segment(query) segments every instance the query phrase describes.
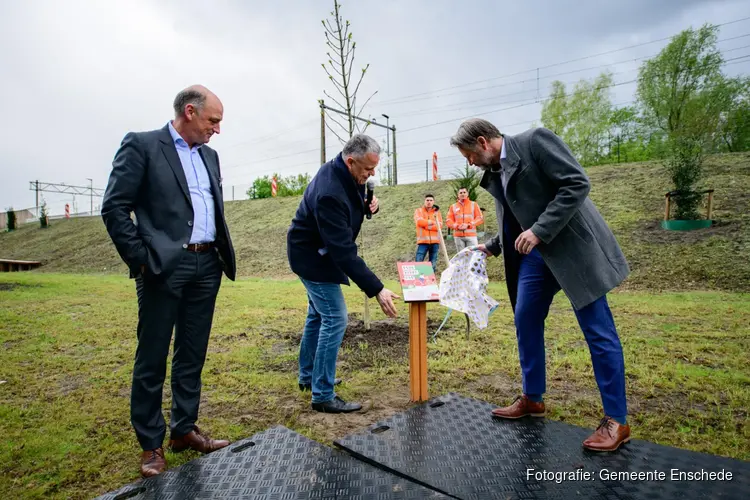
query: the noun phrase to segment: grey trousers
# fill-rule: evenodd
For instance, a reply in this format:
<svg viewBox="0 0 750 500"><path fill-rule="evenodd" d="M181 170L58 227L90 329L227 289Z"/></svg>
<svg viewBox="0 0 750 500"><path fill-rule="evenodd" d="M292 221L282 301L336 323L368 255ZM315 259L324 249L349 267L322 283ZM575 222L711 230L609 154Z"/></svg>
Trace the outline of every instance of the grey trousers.
<svg viewBox="0 0 750 500"><path fill-rule="evenodd" d="M470 237L455 237L454 235L454 240L456 245L457 253L462 251L464 248L478 245L478 239L476 236Z"/></svg>

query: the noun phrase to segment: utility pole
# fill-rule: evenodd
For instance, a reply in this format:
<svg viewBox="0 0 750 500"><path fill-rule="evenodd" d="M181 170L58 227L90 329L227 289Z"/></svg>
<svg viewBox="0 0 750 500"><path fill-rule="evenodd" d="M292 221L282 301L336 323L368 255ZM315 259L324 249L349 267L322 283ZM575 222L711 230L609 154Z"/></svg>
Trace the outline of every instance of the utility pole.
<svg viewBox="0 0 750 500"><path fill-rule="evenodd" d="M394 125L391 129L393 136L393 148L394 146L393 155L393 185L398 185L397 168L397 158L396 135L396 128Z"/></svg>
<svg viewBox="0 0 750 500"><path fill-rule="evenodd" d="M324 101L321 99L319 102L320 106L321 120L321 154L320 159L321 165L326 164L326 158L325 135L325 108Z"/></svg>
<svg viewBox="0 0 750 500"><path fill-rule="evenodd" d="M90 215L94 216L93 215L93 181L90 177L86 179L90 181Z"/></svg>
<svg viewBox="0 0 750 500"><path fill-rule="evenodd" d="M358 116L354 116L353 119L357 120L389 130L393 133L393 185L397 184L396 158L397 156L395 126L384 125L373 120L362 118ZM325 109L345 116L349 116L346 112L330 107L324 104L323 100L319 100L321 111L321 161L325 163L324 151L325 147L325 124L324 119ZM388 144L388 149L391 147Z"/></svg>
<svg viewBox="0 0 750 500"><path fill-rule="evenodd" d="M39 182L37 179L35 182L35 186L34 190L36 191L36 201L35 205L36 209L36 215L37 219L38 219L40 215L39 210Z"/></svg>
<svg viewBox="0 0 750 500"><path fill-rule="evenodd" d="M387 131L386 135L387 141L387 147L388 169L387 176L389 185L392 185L392 168L390 160L390 136ZM386 126L389 130L389 116L385 114L381 114L381 116L385 117L387 121Z"/></svg>
<svg viewBox="0 0 750 500"><path fill-rule="evenodd" d="M425 161L425 165L426 181L429 181L429 160L426 159Z"/></svg>

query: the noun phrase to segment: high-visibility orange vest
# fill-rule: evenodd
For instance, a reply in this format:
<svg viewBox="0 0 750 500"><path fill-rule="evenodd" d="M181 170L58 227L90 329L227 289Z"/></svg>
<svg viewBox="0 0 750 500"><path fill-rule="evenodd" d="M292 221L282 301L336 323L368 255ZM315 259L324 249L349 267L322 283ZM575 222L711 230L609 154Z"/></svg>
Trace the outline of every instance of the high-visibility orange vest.
<svg viewBox="0 0 750 500"><path fill-rule="evenodd" d="M482 213L479 206L476 202L466 199L463 203L459 202L454 203L449 209L447 224L454 232L454 237L473 237L477 236L476 227L484 222ZM462 224L469 224L466 230L462 230L456 229Z"/></svg>
<svg viewBox="0 0 750 500"><path fill-rule="evenodd" d="M415 210L414 219L416 226L417 240L417 244L440 244L440 239L438 233L438 223L441 228L443 225L443 221L440 212L434 208L429 211L423 206ZM430 221L433 223L432 227L428 229L428 224Z"/></svg>

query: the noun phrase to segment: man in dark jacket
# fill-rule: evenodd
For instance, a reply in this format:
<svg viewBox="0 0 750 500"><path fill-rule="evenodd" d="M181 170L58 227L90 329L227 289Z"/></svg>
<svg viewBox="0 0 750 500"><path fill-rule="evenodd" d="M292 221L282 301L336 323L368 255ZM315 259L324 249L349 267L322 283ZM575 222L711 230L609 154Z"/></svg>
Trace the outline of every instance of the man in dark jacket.
<svg viewBox="0 0 750 500"><path fill-rule="evenodd" d="M605 415L596 431L582 443L585 448L595 451L612 451L630 439L630 429L626 421L625 369L622 349L613 318L605 295L621 283L629 273L628 264L612 232L588 196L590 184L585 172L561 139L546 128L536 128L514 136L502 135L494 125L482 119L472 119L463 123L451 141L468 161L484 170L481 186L495 197L497 217L501 228L498 235L476 249L494 257L503 252L509 297L513 306L523 381L523 392L510 407L494 409L493 415L502 418L519 418L525 416L543 416L545 412L542 396L546 388L544 337L544 323L554 296L561 288L570 300L590 350L595 378L600 391Z"/></svg>
<svg viewBox="0 0 750 500"><path fill-rule="evenodd" d="M334 391L336 363L339 348L348 323L347 311L341 285L350 285L349 278L370 298L376 297L384 313L392 318L397 316L393 301L398 296L386 288L357 254L356 239L367 211L373 214L378 211L378 200L374 196L370 205L365 205L365 182L373 175L379 162L380 146L367 135L357 134L350 139L335 159L323 165L307 187L287 234L287 250L289 263L293 272L299 276L307 291L308 299L308 314L300 347L299 364L299 388L312 391L312 409L333 414L360 410L362 405L344 402Z"/></svg>
<svg viewBox="0 0 750 500"><path fill-rule="evenodd" d="M224 109L218 97L204 87L196 85L179 92L174 101L175 118L159 130L126 134L116 154L103 200L101 214L111 239L135 281L138 303L137 345L130 402L131 421L142 449L141 475L151 476L161 473L166 466L162 444L166 431L162 408L162 393L171 339L174 329L174 350L171 375L172 404L169 447L175 452L192 448L205 454L227 446L229 441L209 439L196 426L201 396L201 374L206 356L215 305L223 274L235 280L235 255L224 215L223 195L218 153L207 145L213 134L219 133Z"/></svg>

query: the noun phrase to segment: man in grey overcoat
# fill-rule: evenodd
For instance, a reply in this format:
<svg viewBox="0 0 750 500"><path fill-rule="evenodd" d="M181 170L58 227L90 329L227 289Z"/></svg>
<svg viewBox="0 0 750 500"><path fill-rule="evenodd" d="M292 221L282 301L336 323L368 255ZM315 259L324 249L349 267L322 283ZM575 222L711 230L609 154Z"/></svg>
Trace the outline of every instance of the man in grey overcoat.
<svg viewBox="0 0 750 500"><path fill-rule="evenodd" d="M491 256L503 254L507 287L514 315L524 391L510 406L493 410L493 417L514 419L526 416L540 417L545 415L543 396L546 390L544 334L545 320L554 297L561 288L570 301L589 347L595 377L601 396L605 415L595 432L582 443L585 448L595 451L613 451L630 439L630 428L626 420L627 409L623 350L605 294L621 283L629 273L627 261L615 237L589 197L590 184L587 175L564 142L547 128L535 128L514 136L502 134L494 125L484 119L470 119L461 124L451 142L469 162L484 171L480 185L494 197L500 230L497 235L475 249Z"/></svg>

